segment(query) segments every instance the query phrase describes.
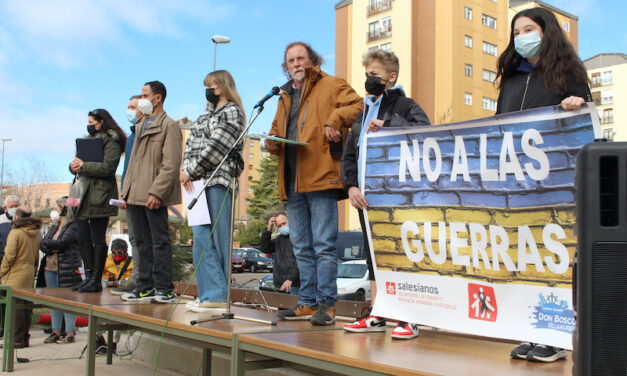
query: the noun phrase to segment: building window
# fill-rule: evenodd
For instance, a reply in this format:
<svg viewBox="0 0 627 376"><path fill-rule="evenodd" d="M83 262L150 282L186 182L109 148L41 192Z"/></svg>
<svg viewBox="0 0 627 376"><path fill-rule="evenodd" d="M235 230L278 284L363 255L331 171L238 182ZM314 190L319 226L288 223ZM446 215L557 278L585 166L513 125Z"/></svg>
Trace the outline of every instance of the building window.
<svg viewBox="0 0 627 376"><path fill-rule="evenodd" d="M563 21L563 29L565 32L569 32L569 22L567 21Z"/></svg>
<svg viewBox="0 0 627 376"><path fill-rule="evenodd" d="M249 145L249 147L254 147L254 142L250 142Z"/></svg>
<svg viewBox="0 0 627 376"><path fill-rule="evenodd" d="M613 81L613 76L612 71L606 71L601 73L601 84L604 86L608 85L612 85Z"/></svg>
<svg viewBox="0 0 627 376"><path fill-rule="evenodd" d="M493 83L496 79L496 72L494 72L489 70L483 69L483 80L486 81Z"/></svg>
<svg viewBox="0 0 627 376"><path fill-rule="evenodd" d="M248 193L250 194L254 193L253 189L252 188L248 188Z"/></svg>
<svg viewBox="0 0 627 376"><path fill-rule="evenodd" d="M255 167L251 164L249 164L249 170L253 170L254 168Z"/></svg>
<svg viewBox="0 0 627 376"><path fill-rule="evenodd" d="M613 109L609 108L611 109L605 109L603 112L603 124L609 124L613 123Z"/></svg>
<svg viewBox="0 0 627 376"><path fill-rule="evenodd" d="M253 159L254 158L254 154L250 153L249 155L249 159Z"/></svg>
<svg viewBox="0 0 627 376"><path fill-rule="evenodd" d="M497 46L493 44L483 41L483 52L490 55L495 56L499 55L498 54L497 50Z"/></svg>
<svg viewBox="0 0 627 376"><path fill-rule="evenodd" d="M597 87L601 85L601 73L599 72L595 73L594 73L591 75L592 87Z"/></svg>
<svg viewBox="0 0 627 376"><path fill-rule="evenodd" d="M608 140L609 141L613 141L613 136L614 138L615 133L613 130L613 128L607 128L603 130L603 138Z"/></svg>
<svg viewBox="0 0 627 376"><path fill-rule="evenodd" d="M380 49L386 51L391 51L391 42L387 42L389 43L385 43L380 46Z"/></svg>
<svg viewBox="0 0 627 376"><path fill-rule="evenodd" d="M464 7L464 15L466 19L472 20L472 9L468 7Z"/></svg>
<svg viewBox="0 0 627 376"><path fill-rule="evenodd" d="M368 32L368 41L373 40L378 38L378 21L374 21L369 23Z"/></svg>
<svg viewBox="0 0 627 376"><path fill-rule="evenodd" d="M496 111L497 107L497 101L493 99L485 97L483 97L482 104L483 109L486 109L492 111Z"/></svg>
<svg viewBox="0 0 627 376"><path fill-rule="evenodd" d="M374 47L369 47L368 50L369 52L378 50L380 48L377 46L372 46Z"/></svg>
<svg viewBox="0 0 627 376"><path fill-rule="evenodd" d="M490 16L485 14L483 14L482 17L482 24L493 29L497 29L497 22L496 18Z"/></svg>
<svg viewBox="0 0 627 376"><path fill-rule="evenodd" d="M601 94L601 105L613 104L613 90L603 90Z"/></svg>
<svg viewBox="0 0 627 376"><path fill-rule="evenodd" d="M390 17L386 17L381 20L382 25L381 36L382 37L386 37L391 35L392 31L392 18Z"/></svg>
<svg viewBox="0 0 627 376"><path fill-rule="evenodd" d="M472 94L467 92L464 95L464 101L465 105L467 105L471 106L472 104Z"/></svg>
<svg viewBox="0 0 627 376"><path fill-rule="evenodd" d="M470 48L474 47L473 46L473 41L472 36L465 35L464 39L464 43L465 47Z"/></svg>
<svg viewBox="0 0 627 376"><path fill-rule="evenodd" d="M253 181L253 177L252 176L248 176L248 181Z"/></svg>
<svg viewBox="0 0 627 376"><path fill-rule="evenodd" d="M471 77L472 75L472 65L470 64L465 64L465 75Z"/></svg>

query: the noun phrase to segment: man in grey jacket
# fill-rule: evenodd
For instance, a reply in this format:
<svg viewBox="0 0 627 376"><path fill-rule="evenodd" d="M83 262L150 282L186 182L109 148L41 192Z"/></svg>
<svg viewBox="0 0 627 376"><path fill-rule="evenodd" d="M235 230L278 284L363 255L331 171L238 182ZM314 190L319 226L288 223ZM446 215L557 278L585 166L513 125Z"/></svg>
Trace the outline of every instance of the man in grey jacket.
<svg viewBox="0 0 627 376"><path fill-rule="evenodd" d="M122 196L128 209L127 216L133 230L136 244L141 260L136 288L133 292L123 295L121 299L129 301L139 300L160 303L168 303L173 301L172 247L168 225L168 205L181 204L181 189L178 179L182 154L182 135L180 129L174 120L167 116L163 109L163 104L166 97L166 88L160 81L152 81L145 84L141 92L141 98L138 103L138 110L148 116L136 125L136 135L123 185Z"/></svg>

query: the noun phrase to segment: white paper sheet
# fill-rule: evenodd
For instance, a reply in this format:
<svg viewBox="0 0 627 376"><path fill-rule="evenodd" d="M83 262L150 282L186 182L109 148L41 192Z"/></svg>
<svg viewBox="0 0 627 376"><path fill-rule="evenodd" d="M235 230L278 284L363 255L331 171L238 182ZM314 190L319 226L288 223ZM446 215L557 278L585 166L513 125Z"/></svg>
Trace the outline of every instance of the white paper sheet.
<svg viewBox="0 0 627 376"><path fill-rule="evenodd" d="M185 207L187 211L188 225L191 226L211 224L211 220L205 194L200 195L197 202L191 210L187 209L187 207L192 200L197 196L204 186L203 181L193 181L193 191L190 193L186 191L183 186L182 189Z"/></svg>

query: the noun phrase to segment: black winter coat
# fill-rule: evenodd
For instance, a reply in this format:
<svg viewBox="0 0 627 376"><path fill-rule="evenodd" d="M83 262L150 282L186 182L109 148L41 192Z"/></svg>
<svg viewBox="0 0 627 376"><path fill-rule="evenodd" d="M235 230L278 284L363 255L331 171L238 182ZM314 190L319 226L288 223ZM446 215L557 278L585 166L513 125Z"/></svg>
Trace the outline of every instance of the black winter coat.
<svg viewBox="0 0 627 376"><path fill-rule="evenodd" d="M273 241L271 238L271 232L266 229L262 234L260 244L260 250L265 253L275 254L274 255L273 283L276 288L280 288L287 279L291 280L293 286L300 286L299 272L291 241L288 236L279 235Z"/></svg>
<svg viewBox="0 0 627 376"><path fill-rule="evenodd" d="M529 73L519 71L505 82L499 94L496 114L499 114L546 106L559 105L563 99L572 96L582 97L588 102L592 102L592 97L587 83L578 83L571 74L567 76L567 89L565 93L560 95L555 88L545 88L545 81L537 71Z"/></svg>
<svg viewBox="0 0 627 376"><path fill-rule="evenodd" d="M384 92L377 119L384 120L384 127L399 127L426 126L431 124L426 114L420 106L412 98L407 98L402 90L396 89L391 89ZM349 132L343 152L341 161L342 183L346 192L353 186L358 186L358 169L359 149L358 144L362 128L363 111L357 117ZM369 106L365 106L366 112ZM367 124L363 126L367 129Z"/></svg>
<svg viewBox="0 0 627 376"><path fill-rule="evenodd" d="M82 264L78 247L78 225L76 221L71 221L61 230L56 240L52 239L59 226L52 226L44 237L40 243L40 248L45 254L50 250L60 250L57 254L58 262L58 283L59 287L71 287L81 282L81 277L78 270ZM46 259L44 256L41 261L37 277L37 287L46 287L44 274L46 263Z"/></svg>

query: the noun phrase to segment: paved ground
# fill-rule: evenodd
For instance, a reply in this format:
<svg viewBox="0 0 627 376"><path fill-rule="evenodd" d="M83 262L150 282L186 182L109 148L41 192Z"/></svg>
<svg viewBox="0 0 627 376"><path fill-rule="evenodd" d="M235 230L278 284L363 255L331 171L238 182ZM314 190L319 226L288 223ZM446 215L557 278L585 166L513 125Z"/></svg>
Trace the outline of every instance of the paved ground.
<svg viewBox="0 0 627 376"><path fill-rule="evenodd" d="M77 342L73 344L43 344L44 339L48 336L40 327L31 329L30 348L16 349L16 357L28 359L29 363L14 363L14 375L31 375L66 376L84 374L86 366L86 360L84 356L79 359L86 344L87 334L79 332L76 337ZM100 354L96 359L96 375L131 375L146 376L154 374L152 367L131 354L115 357L112 365L106 365L106 356ZM119 354L129 354L129 350L124 345L126 341L126 336L122 336ZM178 375L176 373L158 369L157 375Z"/></svg>

